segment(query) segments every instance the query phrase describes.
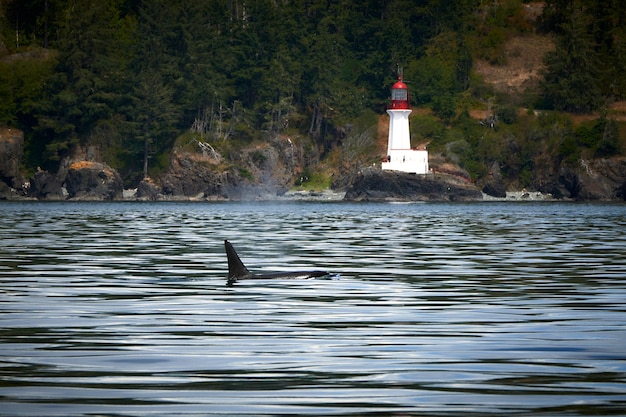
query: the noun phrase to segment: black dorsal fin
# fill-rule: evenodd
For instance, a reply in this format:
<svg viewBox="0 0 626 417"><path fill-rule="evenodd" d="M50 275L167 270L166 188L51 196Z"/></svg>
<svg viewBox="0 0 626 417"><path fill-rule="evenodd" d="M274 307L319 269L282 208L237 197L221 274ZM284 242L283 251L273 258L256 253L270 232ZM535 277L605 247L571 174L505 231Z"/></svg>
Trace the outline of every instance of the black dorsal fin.
<svg viewBox="0 0 626 417"><path fill-rule="evenodd" d="M224 241L228 262L228 283L231 284L240 279L248 277L252 275L240 259L232 245L227 239Z"/></svg>

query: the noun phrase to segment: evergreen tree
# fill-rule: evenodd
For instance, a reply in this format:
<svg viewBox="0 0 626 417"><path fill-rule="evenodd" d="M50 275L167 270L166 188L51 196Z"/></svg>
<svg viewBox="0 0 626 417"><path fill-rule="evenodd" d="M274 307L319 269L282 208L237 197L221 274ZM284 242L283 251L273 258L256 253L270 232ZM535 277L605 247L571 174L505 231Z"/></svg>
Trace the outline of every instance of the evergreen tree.
<svg viewBox="0 0 626 417"><path fill-rule="evenodd" d="M72 144L87 140L92 129L100 122L110 119L114 114L127 85L125 81L125 62L121 59L127 46L119 35L122 27L118 10L120 0L67 0L62 9L61 18L57 23L57 38L53 46L59 49L60 53L56 72L46 81L46 99L42 100L38 107L36 132L38 144L46 149L43 158L57 163Z"/></svg>
<svg viewBox="0 0 626 417"><path fill-rule="evenodd" d="M137 158L141 155L143 178L149 177L149 161L152 155L164 153L171 147L177 134L182 129L181 116L185 107L179 103L185 95L185 66L183 58L187 57L189 43L180 18L184 16L185 4L183 0L177 1L156 0L143 3L139 11L135 59L130 66L134 74L134 86L131 92L132 105L127 111L127 117L130 133L136 140L132 149ZM186 127L191 127L191 122Z"/></svg>
<svg viewBox="0 0 626 417"><path fill-rule="evenodd" d="M592 22L590 30L593 37L598 57L599 78L598 83L605 97L616 99L626 99L626 8L621 0L595 0L589 6Z"/></svg>
<svg viewBox="0 0 626 417"><path fill-rule="evenodd" d="M175 138L175 122L179 116L178 109L172 102L174 92L172 87L165 84L158 73L148 69L140 75L139 82L134 89L135 109L135 117L131 119L134 127L135 137L143 143L143 177L148 178L149 158L156 153L162 153L171 147Z"/></svg>
<svg viewBox="0 0 626 417"><path fill-rule="evenodd" d="M185 53L181 58L179 65L183 76L180 85L179 101L183 108L182 128L186 127L191 120L203 114L217 103L229 103L235 95L232 81L229 76L233 65L226 34L230 33L229 18L229 11L225 2L204 0L196 2L187 2L181 13L180 21Z"/></svg>
<svg viewBox="0 0 626 417"><path fill-rule="evenodd" d="M544 93L548 104L558 110L563 110L578 113L590 112L598 108L602 102L602 92L598 84L599 76L597 56L593 37L589 30L592 20L581 0L574 0L571 4L558 6L567 8L566 16L559 25L559 33L556 50L548 54L545 59L546 67L545 80L543 86Z"/></svg>
<svg viewBox="0 0 626 417"><path fill-rule="evenodd" d="M557 49L546 57L547 69L544 86L544 90L548 103L557 109L575 112L587 112L598 109L607 99L626 99L626 28L626 10L620 0L548 0L544 12L543 21L546 28L555 32L557 37Z"/></svg>

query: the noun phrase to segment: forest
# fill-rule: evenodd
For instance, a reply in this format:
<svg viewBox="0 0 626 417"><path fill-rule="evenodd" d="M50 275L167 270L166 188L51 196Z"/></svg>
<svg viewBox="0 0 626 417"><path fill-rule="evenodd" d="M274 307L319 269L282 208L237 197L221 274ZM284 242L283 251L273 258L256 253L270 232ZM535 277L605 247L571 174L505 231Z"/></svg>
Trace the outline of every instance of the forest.
<svg viewBox="0 0 626 417"><path fill-rule="evenodd" d="M128 187L167 168L169 154L180 136L192 132L208 144L247 143L294 132L307 137L323 157L337 142L345 126L384 113L390 88L400 70L411 91L414 106L429 110L412 121L414 140L427 140L432 151L457 155L460 163L476 180L486 176L492 162L500 161L507 176L522 186L528 185L541 158L561 161L624 154L623 127L606 112L608 104L626 100L626 9L620 0L548 0L541 3L542 15L530 21L524 11L529 2L509 0L0 0L0 126L17 127L25 132L24 171L32 172L39 167L53 172L74 147L94 145L100 149L107 163L119 171ZM532 33L550 35L555 47L544 58L543 80L535 90L513 96L496 92L473 69L477 60L504 65L503 48L509 38ZM468 116L471 109L483 109L492 101L497 128L483 126ZM600 116L582 124L572 124L572 115L593 113ZM541 110L545 117L526 117Z"/></svg>

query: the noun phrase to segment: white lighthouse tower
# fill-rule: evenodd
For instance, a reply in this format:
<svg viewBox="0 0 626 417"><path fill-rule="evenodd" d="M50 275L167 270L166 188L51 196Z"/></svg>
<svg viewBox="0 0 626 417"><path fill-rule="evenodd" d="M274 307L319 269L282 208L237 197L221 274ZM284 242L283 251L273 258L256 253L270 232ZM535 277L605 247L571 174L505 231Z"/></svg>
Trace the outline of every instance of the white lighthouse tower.
<svg viewBox="0 0 626 417"><path fill-rule="evenodd" d="M411 149L410 138L409 123L408 116L412 112L410 102L408 87L402 80L402 76L400 75L397 82L392 86L391 93L391 105L387 107L387 112L390 116L387 156L382 163L382 169L400 171L417 174L426 174L429 172L428 161L428 154L427 150L423 150Z"/></svg>

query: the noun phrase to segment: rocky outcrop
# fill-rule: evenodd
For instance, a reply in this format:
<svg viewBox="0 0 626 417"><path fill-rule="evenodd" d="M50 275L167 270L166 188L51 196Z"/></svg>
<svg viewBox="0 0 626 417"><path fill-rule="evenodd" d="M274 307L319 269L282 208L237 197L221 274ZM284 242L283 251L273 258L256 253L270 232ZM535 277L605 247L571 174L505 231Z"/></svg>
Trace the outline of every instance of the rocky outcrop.
<svg viewBox="0 0 626 417"><path fill-rule="evenodd" d="M20 130L10 129L0 129L0 180L6 183L11 184L12 181L19 176L19 166L23 152L24 146L24 135Z"/></svg>
<svg viewBox="0 0 626 417"><path fill-rule="evenodd" d="M596 159L592 161L580 161L581 167L581 171L579 174L579 181L581 188L577 197L579 199L587 201L596 200L606 200L625 199L621 193L626 184L626 158L622 157L621 158L603 159Z"/></svg>
<svg viewBox="0 0 626 417"><path fill-rule="evenodd" d="M121 177L114 169L103 163L87 161L74 162L70 165L65 178L65 186L70 199L81 200L112 200L121 199L123 190L123 183Z"/></svg>
<svg viewBox="0 0 626 417"><path fill-rule="evenodd" d="M142 200L156 200L162 195L161 192L162 190L160 186L155 183L155 181L150 178L144 178L140 183L137 188L136 193L136 198Z"/></svg>
<svg viewBox="0 0 626 417"><path fill-rule="evenodd" d="M428 175L424 176L392 171L384 171L377 169L369 169L362 172L348 189L344 199L350 201L477 201L482 200L482 193L472 184L461 184L453 178L448 178L444 175Z"/></svg>
<svg viewBox="0 0 626 417"><path fill-rule="evenodd" d="M297 151L297 147L288 139L276 138L268 143L260 144L241 149L228 160L224 160L219 154L203 154L179 150L173 153L168 171L161 178L161 192L155 196L159 199L234 200L246 200L269 199L286 192L292 180L297 163L301 158ZM154 196L154 189L147 194ZM143 194L138 188L138 196Z"/></svg>
<svg viewBox="0 0 626 417"><path fill-rule="evenodd" d="M577 165L573 166L561 167L556 178L545 180L542 187L537 187L539 191L553 194L556 198L564 198L582 201L603 201L626 200L624 193L626 186L626 157L616 157L608 159L579 160Z"/></svg>
<svg viewBox="0 0 626 417"><path fill-rule="evenodd" d="M486 184L482 189L483 192L488 195L493 197L504 198L507 196L506 187L502 181L498 182L490 182Z"/></svg>
<svg viewBox="0 0 626 417"><path fill-rule="evenodd" d="M503 178L500 171L500 167L498 162L493 162L489 175L488 182L483 186L482 191L486 194L490 196L500 198L504 198L507 196L506 189Z"/></svg>
<svg viewBox="0 0 626 417"><path fill-rule="evenodd" d="M211 196L219 196L227 199L226 190L228 183L228 173L219 168L211 159L198 154L182 152L174 152L170 161L170 166L167 172L161 179L161 197L167 199L184 199L195 198L202 199ZM149 191L153 196L155 190Z"/></svg>
<svg viewBox="0 0 626 417"><path fill-rule="evenodd" d="M23 186L25 182L20 173L20 162L23 154L24 144L24 136L22 131L14 129L2 128L0 131L0 198L11 198L11 196L22 192Z"/></svg>
<svg viewBox="0 0 626 417"><path fill-rule="evenodd" d="M67 192L63 185L63 180L58 175L49 173L48 171L39 170L30 181L30 186L28 190L28 195L37 199L44 200L63 200L67 198Z"/></svg>

